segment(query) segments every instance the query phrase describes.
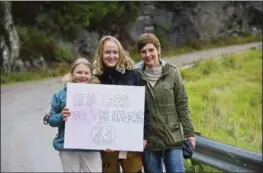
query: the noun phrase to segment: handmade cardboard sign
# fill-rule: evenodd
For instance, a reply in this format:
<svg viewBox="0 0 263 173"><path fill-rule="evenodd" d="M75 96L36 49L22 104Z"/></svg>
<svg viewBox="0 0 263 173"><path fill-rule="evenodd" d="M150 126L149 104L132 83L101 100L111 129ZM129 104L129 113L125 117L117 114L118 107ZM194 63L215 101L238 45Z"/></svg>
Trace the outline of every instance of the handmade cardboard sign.
<svg viewBox="0 0 263 173"><path fill-rule="evenodd" d="M65 123L65 135L64 148L71 149L103 150L108 148L119 151L143 151L143 139L145 92L145 87L141 86L127 86L113 85L91 84L87 84L67 83L67 106L72 114Z"/></svg>

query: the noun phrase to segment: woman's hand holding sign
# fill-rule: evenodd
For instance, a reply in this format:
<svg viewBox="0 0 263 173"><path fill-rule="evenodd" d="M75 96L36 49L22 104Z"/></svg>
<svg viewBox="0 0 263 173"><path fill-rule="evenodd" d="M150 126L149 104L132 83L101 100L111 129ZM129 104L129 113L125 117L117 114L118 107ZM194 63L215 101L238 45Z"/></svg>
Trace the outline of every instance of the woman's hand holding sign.
<svg viewBox="0 0 263 173"><path fill-rule="evenodd" d="M143 140L143 148L145 148L147 144L147 140Z"/></svg>
<svg viewBox="0 0 263 173"><path fill-rule="evenodd" d="M64 121L68 120L67 119L71 114L68 108L64 107L64 108L61 113Z"/></svg>
<svg viewBox="0 0 263 173"><path fill-rule="evenodd" d="M108 148L103 151L108 152L114 152L114 150L112 150L109 148Z"/></svg>

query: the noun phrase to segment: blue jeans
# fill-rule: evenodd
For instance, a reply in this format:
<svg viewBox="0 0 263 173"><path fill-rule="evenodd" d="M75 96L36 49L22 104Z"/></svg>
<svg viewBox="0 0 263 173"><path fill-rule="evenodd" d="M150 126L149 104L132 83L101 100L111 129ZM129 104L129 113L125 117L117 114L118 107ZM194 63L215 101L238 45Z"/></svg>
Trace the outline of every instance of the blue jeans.
<svg viewBox="0 0 263 173"><path fill-rule="evenodd" d="M143 162L144 172L148 173L152 173L156 172L157 173L163 172L162 162L162 158L165 166L166 172L172 173L173 172L177 172L184 173L185 171L184 164L184 160L183 155L182 148L173 148L175 149L170 149L158 151L148 150L150 149L145 149L143 155Z"/></svg>

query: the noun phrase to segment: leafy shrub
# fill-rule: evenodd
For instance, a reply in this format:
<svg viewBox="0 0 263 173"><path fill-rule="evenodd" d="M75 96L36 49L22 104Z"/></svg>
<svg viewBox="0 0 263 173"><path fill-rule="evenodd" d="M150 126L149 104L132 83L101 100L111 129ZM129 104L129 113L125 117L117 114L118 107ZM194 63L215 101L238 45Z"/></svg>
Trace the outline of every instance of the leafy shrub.
<svg viewBox="0 0 263 173"><path fill-rule="evenodd" d="M58 47L58 49L56 49L55 54L55 59L60 62L64 62L71 63L73 61L74 57L73 53L66 47Z"/></svg>
<svg viewBox="0 0 263 173"><path fill-rule="evenodd" d="M56 47L54 42L44 31L40 31L35 28L30 27L26 27L20 26L21 27L17 27L17 30L21 41L21 45L20 56L22 59L28 59L29 57L33 59L39 58L41 55L46 59L53 57L55 52Z"/></svg>
<svg viewBox="0 0 263 173"><path fill-rule="evenodd" d="M49 35L44 31L42 31L32 27L19 26L17 29L21 42L21 48L20 57L25 60L26 59L37 59L42 55L46 61L47 60L62 62L69 62L73 59L73 55L71 51L66 47L65 47L61 44L58 45L55 40L55 38Z"/></svg>

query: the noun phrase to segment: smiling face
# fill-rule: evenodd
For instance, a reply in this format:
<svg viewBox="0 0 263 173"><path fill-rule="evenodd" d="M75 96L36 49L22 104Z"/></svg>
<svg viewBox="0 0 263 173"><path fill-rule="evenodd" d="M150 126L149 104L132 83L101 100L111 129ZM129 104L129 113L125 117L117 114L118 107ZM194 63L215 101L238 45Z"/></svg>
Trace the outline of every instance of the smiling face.
<svg viewBox="0 0 263 173"><path fill-rule="evenodd" d="M116 66L118 62L120 57L119 54L119 49L117 43L113 42L115 41L108 40L106 41L105 42L103 46L102 59L105 66L110 67L116 67Z"/></svg>
<svg viewBox="0 0 263 173"><path fill-rule="evenodd" d="M142 59L147 67L152 68L160 66L160 64L158 56L159 52L158 51L154 45L155 44L149 43L142 47L142 49L140 51L140 55Z"/></svg>
<svg viewBox="0 0 263 173"><path fill-rule="evenodd" d="M72 73L73 81L76 83L89 83L91 81L92 77L91 69L86 65L84 64L80 64L76 66Z"/></svg>

